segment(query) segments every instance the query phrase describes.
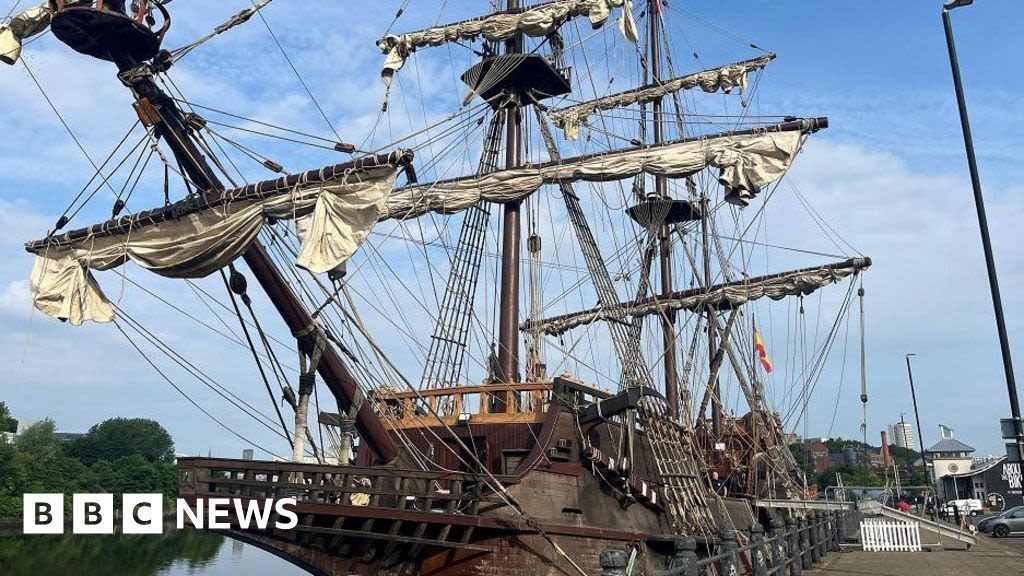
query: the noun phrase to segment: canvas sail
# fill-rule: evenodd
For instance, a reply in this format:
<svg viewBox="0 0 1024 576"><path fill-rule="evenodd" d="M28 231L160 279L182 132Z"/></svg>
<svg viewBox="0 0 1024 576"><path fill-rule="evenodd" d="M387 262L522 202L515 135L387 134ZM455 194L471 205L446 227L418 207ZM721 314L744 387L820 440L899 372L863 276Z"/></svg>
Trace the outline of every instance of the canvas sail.
<svg viewBox="0 0 1024 576"><path fill-rule="evenodd" d="M746 89L748 73L765 68L776 57L773 53L764 56L680 77L670 79L654 84L606 96L561 109L555 109L550 112L551 119L564 133L567 138L574 140L579 136L580 125L586 125L590 116L600 110L607 110L636 104L652 102L666 95L683 90L689 90L698 87L705 92L711 93L719 91L729 93L737 87L741 92Z"/></svg>
<svg viewBox="0 0 1024 576"><path fill-rule="evenodd" d="M239 257L256 238L269 219L282 220L308 218L296 265L315 273L325 272L338 266L356 251L380 217L384 202L394 186L395 171L392 166L348 173L337 179L306 186L297 186L289 192L262 199L228 201L155 224L131 226L122 233L103 233L102 228L73 242L51 242L29 248L37 257L30 284L35 306L45 314L77 325L88 320L103 322L113 319L113 309L92 275L91 270L108 270L131 260L144 268L162 276L174 278L200 278L218 270Z"/></svg>
<svg viewBox="0 0 1024 576"><path fill-rule="evenodd" d="M548 3L536 5L523 10L498 13L483 17L399 35L389 35L377 41L377 45L386 58L381 75L383 82L389 87L395 73L404 66L407 57L418 48L465 40L474 40L480 37L493 42L508 40L519 34L535 37L545 36L555 31L568 19L579 16L587 16L594 28L599 28L605 24L613 8L620 8L619 29L629 41L636 43L638 39L637 28L631 12L632 4L631 0L558 0Z"/></svg>
<svg viewBox="0 0 1024 576"><path fill-rule="evenodd" d="M536 325L524 324L521 329L539 330L549 335L557 336L571 329L597 321L627 317L642 317L662 313L667 310L684 310L697 311L711 307L717 309L728 309L766 297L777 300L790 296L800 296L809 294L827 285L835 283L870 266L870 258L852 258L839 263L713 286L709 288L699 288L678 292L667 297L652 297L625 303L612 309L596 308L543 320Z"/></svg>
<svg viewBox="0 0 1024 576"><path fill-rule="evenodd" d="M588 157L569 158L561 161L497 171L479 176L447 180L397 189L386 202L384 217L401 219L418 217L431 212L452 213L467 209L481 200L504 203L521 200L545 184L582 181L612 181L631 178L641 173L677 178L694 174L708 167L720 168L719 180L727 188L726 201L741 206L746 206L762 187L780 178L788 169L798 152L803 140L803 131L797 128L788 131L713 136Z"/></svg>

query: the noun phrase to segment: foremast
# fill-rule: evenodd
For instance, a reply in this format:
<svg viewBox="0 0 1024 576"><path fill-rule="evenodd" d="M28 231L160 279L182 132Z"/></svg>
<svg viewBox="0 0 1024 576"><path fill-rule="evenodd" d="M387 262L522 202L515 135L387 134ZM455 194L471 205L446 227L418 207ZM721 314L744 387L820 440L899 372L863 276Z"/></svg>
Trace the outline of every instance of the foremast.
<svg viewBox="0 0 1024 576"><path fill-rule="evenodd" d="M146 29L126 15L87 7L72 7L57 12L53 18L55 32L63 28L61 19L69 21L65 25L87 32L80 36L65 36L58 33L58 37L77 50L115 63L119 71L118 77L135 97L135 110L143 124L153 129L168 145L189 183L198 188L199 195L225 193L225 188L193 139L192 130L176 102L158 87L152 76L170 67L170 60L157 54L162 33L149 42ZM296 339L299 348L313 364L339 403L351 411L365 444L381 462L392 462L398 455L396 448L371 405L363 402L363 396L356 381L333 346L327 342L323 332L285 280L257 238L243 251L243 258ZM103 32L123 30L147 41L132 45L125 44L123 36L105 39ZM300 395L312 393L308 376L300 385ZM297 436L306 424L297 422ZM49 238L36 244L49 245ZM68 223L63 218L57 229ZM140 45L152 44L152 48L145 46L140 52ZM151 57L154 63L146 63Z"/></svg>

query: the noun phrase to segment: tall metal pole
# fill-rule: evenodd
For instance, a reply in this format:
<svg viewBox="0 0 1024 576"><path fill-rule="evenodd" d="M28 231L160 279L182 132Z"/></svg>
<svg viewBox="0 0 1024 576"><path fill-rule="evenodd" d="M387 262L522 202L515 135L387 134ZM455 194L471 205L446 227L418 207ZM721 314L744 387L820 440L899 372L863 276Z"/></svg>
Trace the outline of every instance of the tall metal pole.
<svg viewBox="0 0 1024 576"><path fill-rule="evenodd" d="M676 348L675 327L676 311L665 309L661 316L664 354L663 359L665 380L664 385L666 400L672 417L678 419L680 406ZM661 17L659 0L649 0L648 10L649 30L649 66L652 84L660 82L661 54ZM664 224L659 231L661 293L664 298L673 292L671 249L671 238L668 226ZM659 97L652 102L653 120L653 144L661 144L664 140L663 100ZM655 176L655 189L658 196L664 198L668 196L666 176ZM713 334L713 330L709 329L709 334Z"/></svg>
<svg viewBox="0 0 1024 576"><path fill-rule="evenodd" d="M912 396L913 406L920 445L920 449L922 464L922 471L925 475L926 479L928 478L925 448L923 437L923 432L920 421L913 376L912 371L910 357L916 355L913 353L907 353L905 357Z"/></svg>
<svg viewBox="0 0 1024 576"><path fill-rule="evenodd" d="M867 439L867 405L868 401L866 371L866 339L864 298L865 291L862 285L858 290L860 318L860 361L861 391L860 400L862 404L862 426L864 458L866 463L868 461L867 452L868 448Z"/></svg>
<svg viewBox="0 0 1024 576"><path fill-rule="evenodd" d="M1024 436L1021 429L1021 414L1012 361L997 275L978 169L963 87L950 18L950 10L972 3L964 0L954 0L945 4L942 13L942 17L964 140L978 219L1000 346L1005 379L1008 392L1012 419L1014 423L1018 458L1024 454Z"/></svg>
<svg viewBox="0 0 1024 576"><path fill-rule="evenodd" d="M521 202L511 202L504 205L500 296L499 313L498 380L503 383L513 383L518 380L519 358L519 304L521 239L520 222ZM521 164L522 117L520 104L516 102L510 106L507 116L506 139L506 168L513 168ZM522 34L517 34L504 45L506 54L522 53ZM519 0L507 0L507 10L519 9Z"/></svg>

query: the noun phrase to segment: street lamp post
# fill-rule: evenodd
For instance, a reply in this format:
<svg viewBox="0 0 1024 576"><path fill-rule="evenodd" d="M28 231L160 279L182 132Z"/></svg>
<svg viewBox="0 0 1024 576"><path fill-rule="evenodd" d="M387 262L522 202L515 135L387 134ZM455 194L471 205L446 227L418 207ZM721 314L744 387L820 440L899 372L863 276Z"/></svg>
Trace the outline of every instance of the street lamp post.
<svg viewBox="0 0 1024 576"><path fill-rule="evenodd" d="M911 366L910 357L916 355L913 353L907 353L905 356L912 399L916 426L917 426L922 464L922 470L927 481L928 477L927 468L927 463L925 455L925 447L923 437L923 432L920 421L913 376Z"/></svg>
<svg viewBox="0 0 1024 576"><path fill-rule="evenodd" d="M1024 434L1022 434L1020 408L998 281L974 147L950 17L950 12L954 9L972 4L973 0L950 0L943 5L942 17L967 156L986 264L1000 345L1005 378L1008 391L1013 427L1013 441L1016 446L1016 459L1020 459L1024 451Z"/></svg>

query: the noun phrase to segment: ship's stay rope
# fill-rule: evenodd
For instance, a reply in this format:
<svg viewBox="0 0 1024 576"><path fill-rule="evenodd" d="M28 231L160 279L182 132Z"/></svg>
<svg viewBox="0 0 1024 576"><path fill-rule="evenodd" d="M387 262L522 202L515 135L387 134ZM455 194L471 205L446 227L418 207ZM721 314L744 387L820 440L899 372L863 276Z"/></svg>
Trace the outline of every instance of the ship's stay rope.
<svg viewBox="0 0 1024 576"><path fill-rule="evenodd" d="M249 8L241 10L208 34L196 40L189 44L170 51L175 62L187 55L193 50L211 40L217 36L247 22L254 14L259 14L260 10L272 2L274 0L263 0L259 3L253 2L253 8Z"/></svg>
<svg viewBox="0 0 1024 576"><path fill-rule="evenodd" d="M220 274L228 294L249 348L252 354L261 378L264 384L271 402L275 410L279 422L290 446L294 446L289 430L272 389L262 362L240 310L235 295L236 290L241 291L243 300L250 313L253 314L251 302L243 287L237 287L240 281L236 280L236 288L232 287L222 268ZM232 276L238 274L232 266Z"/></svg>
<svg viewBox="0 0 1024 576"><path fill-rule="evenodd" d="M168 377L166 373L157 366L145 353L125 330L117 320L114 321L115 326L128 342L149 365L173 388L184 398L197 409L227 431L247 444L267 454L276 459L283 460L283 457L255 443L247 437L239 433L215 416L187 394L184 390Z"/></svg>

